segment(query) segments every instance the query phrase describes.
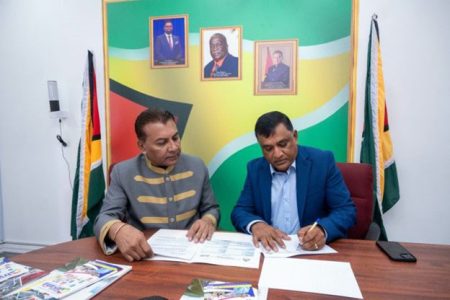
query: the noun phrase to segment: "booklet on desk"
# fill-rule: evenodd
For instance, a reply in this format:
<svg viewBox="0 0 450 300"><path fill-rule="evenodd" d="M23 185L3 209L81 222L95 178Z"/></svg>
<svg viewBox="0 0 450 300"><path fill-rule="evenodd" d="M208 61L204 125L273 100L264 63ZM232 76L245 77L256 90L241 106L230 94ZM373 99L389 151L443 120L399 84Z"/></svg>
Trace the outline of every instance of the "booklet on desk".
<svg viewBox="0 0 450 300"><path fill-rule="evenodd" d="M0 257L0 298L20 288L30 282L41 277L47 273L42 270L10 261L8 258Z"/></svg>
<svg viewBox="0 0 450 300"><path fill-rule="evenodd" d="M98 260L88 261L81 259L77 259L64 267L54 270L47 275L24 286L18 290L7 295L4 299L33 299L37 300L50 299L60 299L72 295L80 295L76 299L89 299L123 275L129 271L132 267L114 264Z"/></svg>
<svg viewBox="0 0 450 300"><path fill-rule="evenodd" d="M203 279L194 279L187 288L180 300L217 300L234 299L247 300L256 299L256 291L249 282L227 282Z"/></svg>
<svg viewBox="0 0 450 300"><path fill-rule="evenodd" d="M118 266L123 269L116 273L111 274L107 276L101 280L63 299L65 300L76 300L85 299L83 300L91 299L120 278L132 270L132 266L127 265L115 264L114 265Z"/></svg>

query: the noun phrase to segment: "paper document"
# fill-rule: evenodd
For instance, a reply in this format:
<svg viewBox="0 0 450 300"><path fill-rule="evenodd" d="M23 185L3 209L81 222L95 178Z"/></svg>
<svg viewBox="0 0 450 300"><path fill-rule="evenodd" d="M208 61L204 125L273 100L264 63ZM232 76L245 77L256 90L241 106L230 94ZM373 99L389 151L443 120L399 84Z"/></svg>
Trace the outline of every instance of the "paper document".
<svg viewBox="0 0 450 300"><path fill-rule="evenodd" d="M299 244L299 240L297 235L289 235L292 240L284 240L286 248L282 248L278 247L278 252L270 251L265 250L260 244L259 250L263 253L265 257L273 257L271 258L280 257L289 257L299 255L306 255L329 254L336 253L338 252L326 244L322 249L312 251L304 250Z"/></svg>
<svg viewBox="0 0 450 300"><path fill-rule="evenodd" d="M159 229L153 236L148 239L148 243L150 244L153 251L156 255L178 258L185 260L191 260L197 252L200 245L189 241L186 237L187 230L177 230Z"/></svg>
<svg viewBox="0 0 450 300"><path fill-rule="evenodd" d="M179 261L191 263L205 263L229 266L245 267L250 268L259 268L260 251L256 249L253 245L251 236L246 234L230 232L215 232L211 240L200 243L189 242L186 236L188 230L179 230L160 229L152 236L147 240L156 255L148 260L162 260Z"/></svg>
<svg viewBox="0 0 450 300"><path fill-rule="evenodd" d="M261 272L258 289L270 288L297 291L316 293L349 297L362 299L362 295L355 277L351 268L350 263L344 262L324 261L316 260L287 258L281 259L265 258Z"/></svg>

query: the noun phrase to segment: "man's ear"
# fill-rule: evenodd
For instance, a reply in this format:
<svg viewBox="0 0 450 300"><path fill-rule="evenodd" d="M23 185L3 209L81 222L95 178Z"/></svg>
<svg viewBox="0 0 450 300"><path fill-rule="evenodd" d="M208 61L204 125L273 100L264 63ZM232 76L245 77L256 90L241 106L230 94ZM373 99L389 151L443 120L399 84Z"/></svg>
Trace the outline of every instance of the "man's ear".
<svg viewBox="0 0 450 300"><path fill-rule="evenodd" d="M143 140L142 142L139 138L137 141L137 145L140 150L143 151L144 151L143 142Z"/></svg>
<svg viewBox="0 0 450 300"><path fill-rule="evenodd" d="M298 140L298 135L297 130L294 130L293 135L294 138L297 142Z"/></svg>

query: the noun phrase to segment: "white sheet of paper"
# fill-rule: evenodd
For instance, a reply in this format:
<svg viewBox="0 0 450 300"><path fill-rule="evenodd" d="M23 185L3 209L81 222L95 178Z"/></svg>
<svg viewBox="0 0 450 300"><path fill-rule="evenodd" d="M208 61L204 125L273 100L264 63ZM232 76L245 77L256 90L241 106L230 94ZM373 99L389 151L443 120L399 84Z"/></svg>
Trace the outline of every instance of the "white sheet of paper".
<svg viewBox="0 0 450 300"><path fill-rule="evenodd" d="M307 255L330 254L338 252L326 244L321 250L310 251L302 249L299 245L299 241L297 235L289 235L291 238L291 240L284 240L286 248L278 248L278 252L270 251L265 250L260 244L259 250L263 253L265 257L273 257L271 258L279 257L277 258L289 257L299 255Z"/></svg>
<svg viewBox="0 0 450 300"><path fill-rule="evenodd" d="M159 229L148 241L156 255L148 260L157 260L178 261L190 263L206 263L220 265L253 268L258 268L260 253L253 245L251 236L246 234L230 232L215 232L211 240L196 244L187 240L186 236L187 230L177 230Z"/></svg>
<svg viewBox="0 0 450 300"><path fill-rule="evenodd" d="M294 259L290 258L278 259L265 257L259 282L259 288L269 288L316 293L349 297L362 299L362 295L351 267L350 263L344 262L325 261L304 259Z"/></svg>
<svg viewBox="0 0 450 300"><path fill-rule="evenodd" d="M153 235L147 241L150 245L155 255L165 256L175 258L179 258L185 260L191 260L194 256L200 244L191 243L186 237L187 230L178 230L160 229Z"/></svg>

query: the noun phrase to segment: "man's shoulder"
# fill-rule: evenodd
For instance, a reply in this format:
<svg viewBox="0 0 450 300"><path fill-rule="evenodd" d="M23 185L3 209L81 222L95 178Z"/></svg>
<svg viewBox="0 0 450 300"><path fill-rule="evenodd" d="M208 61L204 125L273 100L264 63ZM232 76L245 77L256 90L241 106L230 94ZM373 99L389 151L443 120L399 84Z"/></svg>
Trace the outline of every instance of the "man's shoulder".
<svg viewBox="0 0 450 300"><path fill-rule="evenodd" d="M204 68L204 70L212 69L212 67L214 64L214 60L211 60ZM205 74L206 77L208 75L209 77L209 74Z"/></svg>
<svg viewBox="0 0 450 300"><path fill-rule="evenodd" d="M248 165L248 169L252 170L261 168L268 167L268 163L266 159L263 157L258 157L248 162L247 167Z"/></svg>
<svg viewBox="0 0 450 300"><path fill-rule="evenodd" d="M299 156L304 159L310 159L314 160L317 159L322 159L327 157L332 156L332 152L327 150L323 150L318 148L306 146L302 146L300 145L298 146Z"/></svg>
<svg viewBox="0 0 450 300"><path fill-rule="evenodd" d="M112 165L112 168L118 168L121 170L127 170L131 169L136 168L136 166L145 161L143 154L139 154L139 155L133 157L129 159L121 161Z"/></svg>
<svg viewBox="0 0 450 300"><path fill-rule="evenodd" d="M228 53L226 60L227 60L232 63L237 63L238 61L238 57L233 56L232 54Z"/></svg>
<svg viewBox="0 0 450 300"><path fill-rule="evenodd" d="M201 158L197 156L192 155L184 153L181 153L180 157L180 161L185 161L195 163L199 163L203 164L203 162Z"/></svg>
<svg viewBox="0 0 450 300"><path fill-rule="evenodd" d="M166 39L165 34L159 34L161 35L157 35L156 38L157 40Z"/></svg>
<svg viewBox="0 0 450 300"><path fill-rule="evenodd" d="M281 66L283 70L289 70L289 66L283 63L281 63L280 66Z"/></svg>

